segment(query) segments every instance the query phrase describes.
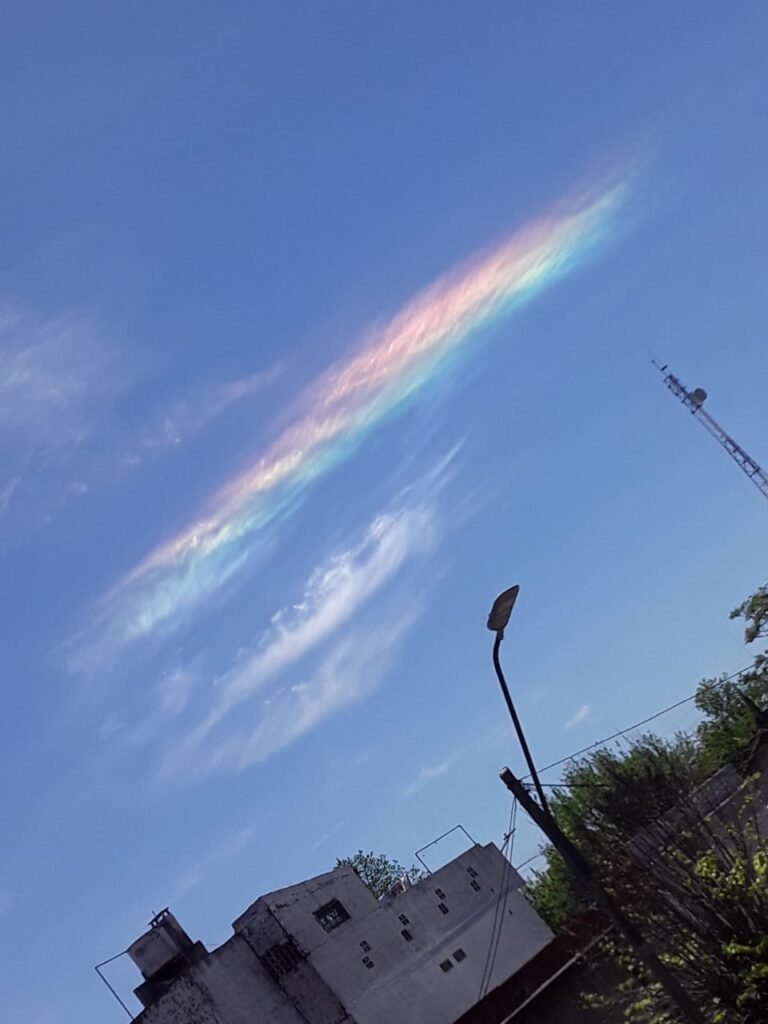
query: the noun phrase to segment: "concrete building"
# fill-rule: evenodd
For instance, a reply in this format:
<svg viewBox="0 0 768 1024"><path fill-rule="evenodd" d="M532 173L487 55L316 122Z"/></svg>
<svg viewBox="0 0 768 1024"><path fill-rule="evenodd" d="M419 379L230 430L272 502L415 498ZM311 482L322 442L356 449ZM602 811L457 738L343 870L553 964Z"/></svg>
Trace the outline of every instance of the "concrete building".
<svg viewBox="0 0 768 1024"><path fill-rule="evenodd" d="M487 992L505 981L547 945L554 937L520 891L523 881L493 844L473 847L428 877L377 901L351 867L344 867L258 898L233 924L234 935L211 953L190 938L169 911L164 911L127 951L145 978L135 992L145 1008L138 1017L140 1024L400 1024L451 1024L477 1002L483 988Z"/></svg>

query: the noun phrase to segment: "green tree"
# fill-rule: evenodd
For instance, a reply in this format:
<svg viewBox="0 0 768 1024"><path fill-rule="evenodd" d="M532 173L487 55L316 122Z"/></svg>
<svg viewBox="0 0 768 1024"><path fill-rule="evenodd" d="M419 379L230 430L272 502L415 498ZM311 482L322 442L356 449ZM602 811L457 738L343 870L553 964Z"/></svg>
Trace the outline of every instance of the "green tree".
<svg viewBox="0 0 768 1024"><path fill-rule="evenodd" d="M695 701L704 718L693 736L679 735L670 743L648 734L624 751L600 751L570 765L551 803L560 825L591 860L608 887L713 1024L761 1024L768 1019L768 848L762 813L766 794L757 776L740 788L730 801L705 814L691 794L696 787L718 769L730 762L743 769L757 733L754 708L768 710L768 652L757 655L753 667L736 681L726 679L706 680L699 685ZM624 964L627 979L612 992L590 999L599 1008L608 1006L633 1024L670 1024L677 1019L659 988L652 984L625 949L609 936L603 954ZM572 887L569 874L555 852L547 850L547 867L529 884L529 894L542 915L557 929L582 903ZM747 643L768 636L768 587L763 587L732 614L745 619Z"/></svg>
<svg viewBox="0 0 768 1024"><path fill-rule="evenodd" d="M602 749L571 763L565 768L562 787L557 789L550 799L550 807L561 828L592 862L604 877L609 877L613 868L613 853L676 804L684 793L692 790L706 778L695 740L682 732L669 741L647 733L623 749ZM528 883L528 894L540 914L555 929L561 927L579 906L581 896L574 889L570 873L553 848L546 848L547 866Z"/></svg>
<svg viewBox="0 0 768 1024"><path fill-rule="evenodd" d="M378 854L359 850L355 855L337 859L335 867L351 866L377 899L384 895L399 880L407 874L411 880L415 881L422 877L423 873L416 865L407 869L395 859L391 858L384 854Z"/></svg>
<svg viewBox="0 0 768 1024"><path fill-rule="evenodd" d="M741 618L745 620L745 643L751 643L757 639L768 637L768 583L760 588L730 613L731 619Z"/></svg>
<svg viewBox="0 0 768 1024"><path fill-rule="evenodd" d="M642 900L629 905L629 910L666 965L700 1006L709 1024L763 1024L768 1018L768 842L762 837L755 801L762 802L754 780L736 796L742 810L736 824L731 813L720 808L704 818L690 802L654 833L651 855L646 861ZM600 954L622 963L626 972L625 981L610 992L596 993L588 1001L598 1009L609 1008L632 1024L672 1024L679 1019L671 1011L663 992L633 962L627 951L608 934Z"/></svg>
<svg viewBox="0 0 768 1024"><path fill-rule="evenodd" d="M743 696L749 697L759 708L768 709L768 657L760 654L755 660L754 667L735 680L719 679L704 680L699 685L695 699L696 707L705 715L696 732L702 764L708 775L728 763L735 763L738 767L743 756L749 749L755 734L755 716Z"/></svg>
<svg viewBox="0 0 768 1024"><path fill-rule="evenodd" d="M756 655L753 667L736 680L712 679L702 681L697 690L695 701L697 707L705 716L697 731L702 758L709 772L713 772L727 763L738 763L750 746L755 733L755 716L744 697L746 696L761 709L768 709L768 656L763 653ZM731 612L731 619L742 618L745 622L745 641L748 645L758 639L768 637L768 584L759 589Z"/></svg>

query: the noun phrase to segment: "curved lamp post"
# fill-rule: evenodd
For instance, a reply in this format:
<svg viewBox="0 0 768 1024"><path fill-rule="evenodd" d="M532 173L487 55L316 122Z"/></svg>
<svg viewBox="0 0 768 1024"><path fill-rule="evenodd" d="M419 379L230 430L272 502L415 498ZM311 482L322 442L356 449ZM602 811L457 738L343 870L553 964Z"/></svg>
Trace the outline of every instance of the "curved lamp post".
<svg viewBox="0 0 768 1024"><path fill-rule="evenodd" d="M682 1020L690 1024L705 1024L704 1014L689 994L646 941L641 931L629 920L604 887L591 864L560 829L550 811L526 740L500 664L499 651L503 636L519 592L519 586L515 585L496 597L487 621L488 628L496 634L493 650L494 667L540 802L538 805L526 787L506 767L500 774L501 779L561 855L572 872L577 883L589 898L594 900L602 909L651 976L662 987L681 1013Z"/></svg>
<svg viewBox="0 0 768 1024"><path fill-rule="evenodd" d="M525 736L501 666L499 652L504 633L519 593L519 585L515 585L500 594L495 600L488 617L487 624L488 629L496 634L493 649L493 663L498 680L534 785L543 809L549 814L549 807Z"/></svg>

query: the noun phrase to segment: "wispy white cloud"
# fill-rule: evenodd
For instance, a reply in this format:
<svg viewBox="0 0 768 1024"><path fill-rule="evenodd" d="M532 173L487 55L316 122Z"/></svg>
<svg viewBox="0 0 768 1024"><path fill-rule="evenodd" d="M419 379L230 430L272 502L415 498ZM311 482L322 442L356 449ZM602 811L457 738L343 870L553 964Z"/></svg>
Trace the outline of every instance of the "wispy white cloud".
<svg viewBox="0 0 768 1024"><path fill-rule="evenodd" d="M123 730L124 726L118 719L111 717L99 725L97 729L97 733L99 740L105 743L110 741Z"/></svg>
<svg viewBox="0 0 768 1024"><path fill-rule="evenodd" d="M401 790L400 796L404 799L409 799L416 795L433 782L448 773L456 762L457 758L453 757L434 765L422 767L413 780Z"/></svg>
<svg viewBox="0 0 768 1024"><path fill-rule="evenodd" d="M280 362L267 369L214 387L207 392L200 391L172 404L169 410L163 414L158 424L143 438L142 445L146 448L163 448L177 445L200 431L212 421L225 413L236 404L261 392L278 378L284 368Z"/></svg>
<svg viewBox="0 0 768 1024"><path fill-rule="evenodd" d="M0 313L0 445L43 447L47 449L63 449L82 442L93 430L101 410L127 386L128 376L118 357L116 347L99 335L93 324L84 317L73 315L47 319L6 309Z"/></svg>
<svg viewBox="0 0 768 1024"><path fill-rule="evenodd" d="M335 554L312 573L299 602L278 612L253 653L241 658L236 666L219 681L217 699L200 732L206 733L233 708L245 700L290 665L298 661L347 622L375 594L393 578L411 556L425 551L432 545L435 534L434 511L428 506L419 504L380 514L374 519L359 542Z"/></svg>
<svg viewBox="0 0 768 1024"><path fill-rule="evenodd" d="M313 852L325 845L339 833L344 826L345 822L342 819L334 824L330 829L313 842L310 848Z"/></svg>
<svg viewBox="0 0 768 1024"><path fill-rule="evenodd" d="M11 477L0 490L0 515L2 515L8 508L21 481L19 477Z"/></svg>
<svg viewBox="0 0 768 1024"><path fill-rule="evenodd" d="M215 846L212 850L199 860L181 872L175 894L175 899L179 899L204 882L213 870L218 869L234 860L250 846L257 834L256 828L250 826L241 829L227 839Z"/></svg>
<svg viewBox="0 0 768 1024"><path fill-rule="evenodd" d="M204 775L215 771L240 771L252 765L263 762L318 727L335 713L368 697L377 689L390 666L400 639L415 620L418 612L412 611L409 615L386 623L378 629L350 633L333 647L317 668L302 682L277 691L261 701L253 724L249 727L236 725L222 735L201 743L201 736L192 734L191 742L177 749L164 763L164 773L174 775L192 762Z"/></svg>
<svg viewBox="0 0 768 1024"><path fill-rule="evenodd" d="M189 704L190 698L200 680L199 664L192 665L178 665L165 672L160 678L155 688L155 703L147 715L130 730L122 730L125 743L130 746L143 746L155 740L161 732L167 737L170 721L181 716Z"/></svg>
<svg viewBox="0 0 768 1024"><path fill-rule="evenodd" d="M590 705L586 704L582 704L564 724L564 729L569 730L574 728L587 719L590 715L592 710Z"/></svg>
<svg viewBox="0 0 768 1024"><path fill-rule="evenodd" d="M162 677L158 686L160 710L166 715L179 715L187 705L191 690L196 681L196 675L190 668L183 666L178 666L167 673Z"/></svg>
<svg viewBox="0 0 768 1024"><path fill-rule="evenodd" d="M192 672L179 668L160 679L152 709L128 735L128 742L145 744L156 740L162 727L161 776L168 780L191 772L204 775L219 770L237 771L268 758L310 732L341 709L367 697L381 682L401 637L421 611L420 593L412 587L406 594L404 583L433 551L441 532L436 499L447 478L452 451L415 485L405 489L352 540L339 548L311 570L297 600L274 613L268 627L237 653L225 672L207 686L202 683L199 663ZM367 611L374 597L377 602L375 619ZM309 660L310 664L297 674L298 663Z"/></svg>

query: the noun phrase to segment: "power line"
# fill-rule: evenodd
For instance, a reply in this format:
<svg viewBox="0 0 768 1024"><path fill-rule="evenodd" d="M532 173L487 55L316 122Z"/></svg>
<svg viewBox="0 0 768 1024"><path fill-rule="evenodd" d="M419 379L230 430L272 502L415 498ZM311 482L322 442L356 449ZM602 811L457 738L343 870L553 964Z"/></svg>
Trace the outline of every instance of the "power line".
<svg viewBox="0 0 768 1024"><path fill-rule="evenodd" d="M698 691L664 708L650 716L623 729L603 739L599 740L539 769L539 774L560 766L578 757L625 735L694 700ZM715 685L720 686L744 675L755 668L754 662L720 679L713 680ZM544 856L545 851L541 849L515 867L518 872L534 861ZM549 788L570 788L571 784L565 783L557 784L542 784ZM594 785L589 783L573 785Z"/></svg>
<svg viewBox="0 0 768 1024"><path fill-rule="evenodd" d="M486 994L490 986L504 925L510 882L510 876L513 869L511 861L513 851L518 803L516 797L513 801L510 815L509 838L509 848L506 860L508 866L506 879L496 940L486 982Z"/></svg>
<svg viewBox="0 0 768 1024"><path fill-rule="evenodd" d="M494 954L494 946L497 941L496 936L503 896L507 886L509 872L511 865L509 858L505 855L502 867L502 875L499 887L499 894L496 899L496 905L494 909L494 920L490 930L490 939L480 982L480 988L477 998L478 1003L487 990L486 979L489 984L490 979L488 968L490 960ZM516 802L514 799L509 812L509 823L502 848L503 852L512 837L512 825Z"/></svg>
<svg viewBox="0 0 768 1024"><path fill-rule="evenodd" d="M557 789L565 787L569 788L613 788L611 783L585 782L560 782L558 783L541 783L546 788ZM530 786L525 787L530 789Z"/></svg>
<svg viewBox="0 0 768 1024"><path fill-rule="evenodd" d="M570 754L539 769L540 774L566 763L596 748L604 745L633 731L682 706L695 700L698 693L694 693L668 706L648 717ZM715 681L717 685L721 685L743 675L755 666L751 664L719 680ZM531 776L523 776L524 780Z"/></svg>
<svg viewBox="0 0 768 1024"><path fill-rule="evenodd" d="M545 856L546 850L548 848L540 848L539 851L528 858L516 867L516 871L520 872L522 869L531 863Z"/></svg>
<svg viewBox="0 0 768 1024"><path fill-rule="evenodd" d="M509 853L504 856L499 892L495 904L491 935L478 995L478 1002L486 995L490 984L503 926L507 900L507 890L509 883L509 877L512 870L510 845ZM508 829L502 847L502 852L507 843L512 843L514 837L517 805L517 800L513 798L510 812Z"/></svg>

